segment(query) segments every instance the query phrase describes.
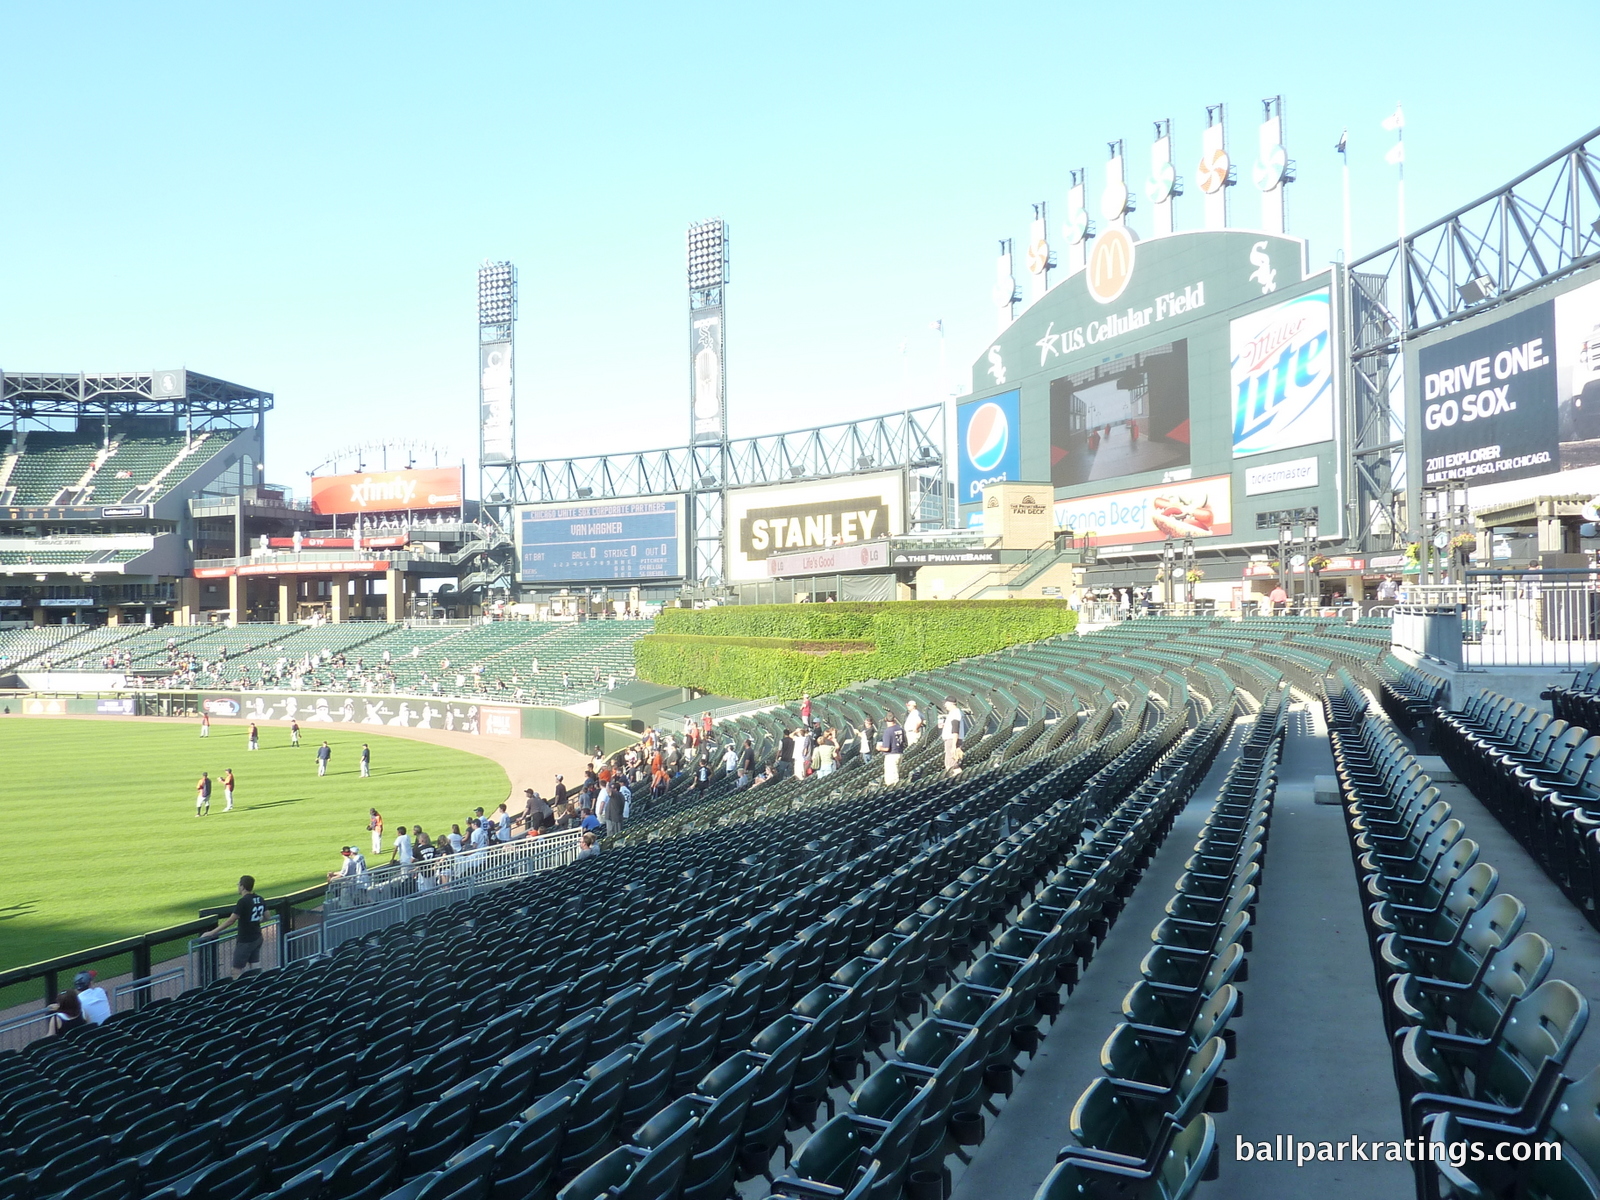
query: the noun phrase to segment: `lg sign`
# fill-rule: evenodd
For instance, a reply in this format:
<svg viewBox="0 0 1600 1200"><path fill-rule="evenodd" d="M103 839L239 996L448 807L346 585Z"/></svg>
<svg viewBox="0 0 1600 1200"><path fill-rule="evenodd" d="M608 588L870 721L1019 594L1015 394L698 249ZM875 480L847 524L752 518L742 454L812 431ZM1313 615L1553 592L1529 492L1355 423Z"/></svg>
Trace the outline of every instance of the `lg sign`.
<svg viewBox="0 0 1600 1200"><path fill-rule="evenodd" d="M984 484L1018 480L1020 476L1020 391L1012 391L962 405L958 408L957 437L960 450L959 473L959 502L966 503L980 500Z"/></svg>

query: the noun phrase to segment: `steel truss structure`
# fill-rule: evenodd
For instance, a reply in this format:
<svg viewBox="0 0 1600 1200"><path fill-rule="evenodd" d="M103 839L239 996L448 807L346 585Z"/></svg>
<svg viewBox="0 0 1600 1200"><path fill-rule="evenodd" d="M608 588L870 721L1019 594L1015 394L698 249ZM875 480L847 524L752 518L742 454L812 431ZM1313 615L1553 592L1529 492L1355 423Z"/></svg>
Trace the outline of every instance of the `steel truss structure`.
<svg viewBox="0 0 1600 1200"><path fill-rule="evenodd" d="M935 404L850 422L729 441L721 445L683 446L632 453L524 461L517 463L518 491L524 503L561 502L594 498L622 498L651 495L692 494L720 505L720 494L727 489L793 482L899 468L907 469L911 488L908 510L914 529L936 529L947 525L944 438L944 406Z"/></svg>
<svg viewBox="0 0 1600 1200"><path fill-rule="evenodd" d="M1383 550L1410 538L1421 518L1420 489L1406 487L1403 459L1406 431L1400 374L1406 341L1470 317L1476 317L1547 283L1600 262L1600 129L1595 129L1499 188L1350 265L1345 274L1351 371L1349 375L1352 539L1361 550Z"/></svg>
<svg viewBox="0 0 1600 1200"><path fill-rule="evenodd" d="M168 371L99 374L44 372L0 372L0 420L24 422L69 419L100 419L108 423L121 417L161 415L182 418L191 428L236 427L243 416L258 422L274 406L274 394L183 369Z"/></svg>

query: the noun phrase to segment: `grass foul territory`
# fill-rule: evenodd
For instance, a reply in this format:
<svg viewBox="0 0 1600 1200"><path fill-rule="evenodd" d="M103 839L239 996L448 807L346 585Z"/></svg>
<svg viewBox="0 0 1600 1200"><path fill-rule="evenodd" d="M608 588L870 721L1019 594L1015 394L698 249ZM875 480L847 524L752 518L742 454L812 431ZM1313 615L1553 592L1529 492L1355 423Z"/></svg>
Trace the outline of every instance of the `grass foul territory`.
<svg viewBox="0 0 1600 1200"><path fill-rule="evenodd" d="M1077 615L1062 601L1005 600L763 605L741 605L702 609L666 609L656 618L655 633L634 643L639 678L662 684L691 687L736 698L796 698L803 692L821 693L866 680L894 678L988 652L1074 631ZM832 644L840 649L817 651Z"/></svg>
<svg viewBox="0 0 1600 1200"><path fill-rule="evenodd" d="M368 809L376 806L386 819L384 862L400 821L436 835L465 820L477 805L490 811L509 793L509 780L499 764L464 751L417 741L313 726L303 727L301 747L290 749L288 728L261 726L259 751L247 750L247 725L216 722L202 741L198 723L118 722L0 716L0 950L0 969L23 965L195 918L198 908L232 902L240 874L253 874L262 896L283 894L324 881L343 844L357 844L375 865L366 826ZM214 782L210 815L195 817L196 782L204 769ZM236 775L235 810L227 813L220 777L230 767ZM332 752L328 776L317 777L315 751L325 737ZM372 778L358 777L361 743L372 746Z"/></svg>

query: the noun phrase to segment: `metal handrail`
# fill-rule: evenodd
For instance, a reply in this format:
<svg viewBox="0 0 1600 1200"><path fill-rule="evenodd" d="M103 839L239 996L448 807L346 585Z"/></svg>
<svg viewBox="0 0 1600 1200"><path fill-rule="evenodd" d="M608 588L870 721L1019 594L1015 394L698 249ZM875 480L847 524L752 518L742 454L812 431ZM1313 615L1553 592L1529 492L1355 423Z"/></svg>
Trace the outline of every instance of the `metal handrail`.
<svg viewBox="0 0 1600 1200"><path fill-rule="evenodd" d="M328 884L324 912L329 916L381 901L402 885L419 891L448 890L470 884L481 886L509 877L560 865L576 855L583 830L572 829L554 832L445 856L430 863L386 864L354 876L338 876Z"/></svg>

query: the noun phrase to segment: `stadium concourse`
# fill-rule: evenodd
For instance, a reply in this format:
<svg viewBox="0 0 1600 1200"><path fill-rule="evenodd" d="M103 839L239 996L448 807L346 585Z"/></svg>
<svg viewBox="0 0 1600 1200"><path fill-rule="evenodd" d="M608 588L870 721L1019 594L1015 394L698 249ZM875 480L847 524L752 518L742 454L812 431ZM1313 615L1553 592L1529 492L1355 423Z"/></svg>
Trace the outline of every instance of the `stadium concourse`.
<svg viewBox="0 0 1600 1200"><path fill-rule="evenodd" d="M929 713L953 698L970 719L957 772L931 726L903 755L898 784L850 737L832 774L743 784L717 764L703 788L692 770L597 854L466 897L280 969L230 978L0 1057L0 1196L163 1200L598 1197L968 1198L1600 1195L1599 1055L1580 1040L1600 964L1593 926L1600 850L1585 804L1600 743L1572 721L1600 709L1600 682L1586 676L1556 695L1557 719L1487 696L1446 711L1440 681L1391 657L1385 622L1150 617L814 698L811 721L846 732L916 701ZM743 745L767 766L802 715L791 705L720 722L713 743ZM1414 751L1431 735L1472 786L1440 795ZM1486 1159L1419 1159L1471 1143L1490 1148Z"/></svg>
<svg viewBox="0 0 1600 1200"><path fill-rule="evenodd" d="M132 686L242 690L272 689L497 699L509 703L568 705L593 699L633 676L632 642L651 631L651 621L611 619L561 622L510 621L417 627L376 622L307 625L247 624L236 626L53 625L0 632L0 672L65 672L116 675Z"/></svg>

